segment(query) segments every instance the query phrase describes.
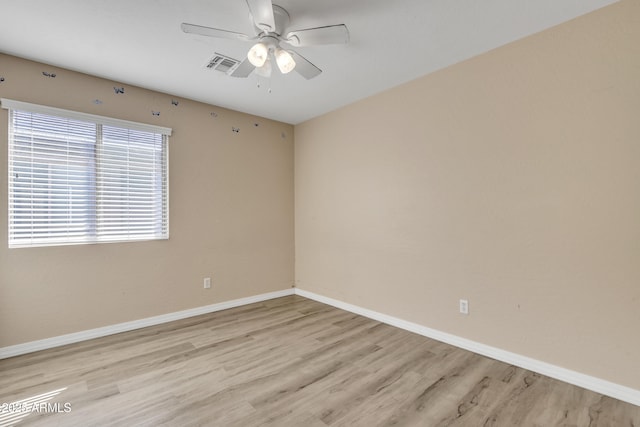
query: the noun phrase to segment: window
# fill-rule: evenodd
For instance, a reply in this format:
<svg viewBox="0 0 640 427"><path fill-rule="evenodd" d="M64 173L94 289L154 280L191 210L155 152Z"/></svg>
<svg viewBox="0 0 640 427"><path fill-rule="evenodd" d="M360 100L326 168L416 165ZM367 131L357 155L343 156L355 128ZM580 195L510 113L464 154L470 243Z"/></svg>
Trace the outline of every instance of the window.
<svg viewBox="0 0 640 427"><path fill-rule="evenodd" d="M168 139L171 129L113 119L2 99L2 107L9 110L8 172L9 216L9 247L22 247L124 241L168 239Z"/></svg>

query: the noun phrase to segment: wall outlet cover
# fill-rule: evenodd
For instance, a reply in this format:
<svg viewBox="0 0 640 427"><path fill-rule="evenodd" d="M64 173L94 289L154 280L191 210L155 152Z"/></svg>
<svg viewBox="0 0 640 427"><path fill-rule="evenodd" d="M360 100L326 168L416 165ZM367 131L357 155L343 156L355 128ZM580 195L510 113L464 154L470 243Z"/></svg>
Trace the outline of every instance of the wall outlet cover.
<svg viewBox="0 0 640 427"><path fill-rule="evenodd" d="M469 305L468 300L464 299L460 299L459 302L459 309L460 313L467 315L468 315L469 311Z"/></svg>

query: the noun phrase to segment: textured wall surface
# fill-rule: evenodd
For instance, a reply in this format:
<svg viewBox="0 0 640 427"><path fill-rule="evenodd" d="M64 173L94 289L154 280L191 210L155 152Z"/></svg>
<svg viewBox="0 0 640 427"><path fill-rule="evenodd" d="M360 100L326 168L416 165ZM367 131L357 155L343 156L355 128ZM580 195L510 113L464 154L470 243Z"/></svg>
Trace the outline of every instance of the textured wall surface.
<svg viewBox="0 0 640 427"><path fill-rule="evenodd" d="M300 288L637 389L640 385L638 325L640 318L640 1L626 0L296 126L295 131L296 284ZM458 299L469 299L470 315L458 314Z"/></svg>
<svg viewBox="0 0 640 427"><path fill-rule="evenodd" d="M170 240L161 241L15 249L7 249L7 110L0 110L0 213L0 285L0 347L26 342L278 290L290 288L294 281L293 194L293 127L288 125L125 85L125 94L116 94L114 88L122 84L0 54L1 97L133 121L171 127L174 132L169 142L170 196ZM213 289L203 290L203 277L213 276ZM153 116L151 111L160 111L160 116ZM45 77L43 71L56 77Z"/></svg>

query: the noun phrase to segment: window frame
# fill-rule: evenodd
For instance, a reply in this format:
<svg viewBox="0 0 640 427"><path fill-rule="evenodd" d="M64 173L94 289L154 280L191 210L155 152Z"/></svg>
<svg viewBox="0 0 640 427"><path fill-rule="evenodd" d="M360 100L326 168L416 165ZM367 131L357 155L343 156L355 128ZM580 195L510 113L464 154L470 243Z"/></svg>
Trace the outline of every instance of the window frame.
<svg viewBox="0 0 640 427"><path fill-rule="evenodd" d="M173 132L171 128L118 119L19 101L2 98L0 102L2 108L9 110L7 149L8 153L7 164L8 181L7 186L7 216L8 236L7 240L9 248L18 248L113 243L160 240L169 240L169 138ZM124 129L129 132L134 131L146 132L160 135L163 161L161 173L164 179L162 183L162 204L166 209L162 216L166 221L166 226L162 226L163 233L154 237L147 236L139 238L122 238L122 235L112 239L99 237L98 233L92 234L93 238L86 237L75 240L70 236L53 238L49 242L45 236L40 241L22 242L18 240L12 240L11 196L13 187L11 177L12 165L11 161L12 155L11 151L14 126L10 119L12 115L12 111L35 114L40 114L90 123L96 127L96 137L94 143L94 149L97 154L99 147L103 142L102 130L104 126ZM87 183L93 183L95 192L99 186L98 178L99 172L97 164L99 160L96 153L96 162L93 166L91 178L87 179ZM97 221L99 217L96 213L102 206L98 203L92 206L95 210L92 219L94 223L93 231L98 231ZM123 231L131 227L133 223L127 223Z"/></svg>

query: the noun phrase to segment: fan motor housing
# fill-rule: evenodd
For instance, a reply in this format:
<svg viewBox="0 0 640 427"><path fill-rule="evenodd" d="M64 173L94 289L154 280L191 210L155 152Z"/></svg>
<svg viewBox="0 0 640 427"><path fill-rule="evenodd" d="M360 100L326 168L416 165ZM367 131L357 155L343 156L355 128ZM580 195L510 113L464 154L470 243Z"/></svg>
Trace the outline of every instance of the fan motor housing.
<svg viewBox="0 0 640 427"><path fill-rule="evenodd" d="M274 20L275 24L275 30L271 33L274 33L279 36L283 35L284 31L288 28L290 21L290 15L285 9L280 6L274 4L273 7ZM257 27L259 31L263 30Z"/></svg>

